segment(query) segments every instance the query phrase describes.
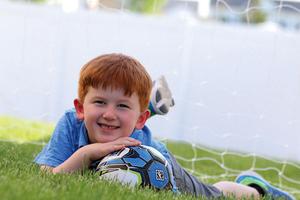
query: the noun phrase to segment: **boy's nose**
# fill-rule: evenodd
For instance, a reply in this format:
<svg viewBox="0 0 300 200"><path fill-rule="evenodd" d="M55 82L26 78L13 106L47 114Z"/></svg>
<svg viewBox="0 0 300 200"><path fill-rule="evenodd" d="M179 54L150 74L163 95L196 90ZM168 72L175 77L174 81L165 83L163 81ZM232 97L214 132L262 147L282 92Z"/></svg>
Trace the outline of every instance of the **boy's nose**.
<svg viewBox="0 0 300 200"><path fill-rule="evenodd" d="M114 120L116 117L114 108L112 106L108 106L106 110L104 111L103 115L102 115L104 119L109 120Z"/></svg>

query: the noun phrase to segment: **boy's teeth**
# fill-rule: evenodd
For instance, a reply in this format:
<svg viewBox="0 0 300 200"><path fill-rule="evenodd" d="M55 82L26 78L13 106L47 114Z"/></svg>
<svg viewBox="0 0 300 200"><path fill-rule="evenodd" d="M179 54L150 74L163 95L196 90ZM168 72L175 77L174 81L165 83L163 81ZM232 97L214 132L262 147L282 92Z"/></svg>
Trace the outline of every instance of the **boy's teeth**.
<svg viewBox="0 0 300 200"><path fill-rule="evenodd" d="M112 126L106 125L101 125L105 128L111 128L109 129L114 128L116 127Z"/></svg>

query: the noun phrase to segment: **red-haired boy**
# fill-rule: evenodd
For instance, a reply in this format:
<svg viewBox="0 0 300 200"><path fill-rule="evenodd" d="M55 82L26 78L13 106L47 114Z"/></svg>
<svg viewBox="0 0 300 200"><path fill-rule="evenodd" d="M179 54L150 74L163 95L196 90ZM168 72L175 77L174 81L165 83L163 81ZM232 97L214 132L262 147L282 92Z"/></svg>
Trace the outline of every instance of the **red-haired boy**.
<svg viewBox="0 0 300 200"><path fill-rule="evenodd" d="M74 100L75 109L67 111L58 123L49 142L44 148L40 154L36 157L35 162L40 165L42 170L46 170L55 173L66 173L81 170L89 167L92 162L101 158L114 151L122 149L126 146L147 145L157 149L167 159L171 166L174 176L172 179L173 190L191 194L196 196L217 197L233 195L238 198L245 197L253 197L257 199L262 195L272 195L275 197L283 197L287 199L293 199L288 194L270 185L266 181L256 174L243 174L237 178L237 183L225 181L219 182L213 185L204 184L183 169L163 144L153 139L150 131L145 124L146 120L153 114L164 114L168 112L169 107L175 105L165 80L162 78L153 85L150 76L140 62L133 58L122 54L106 54L93 59L83 66L80 73L78 92L78 98Z"/></svg>

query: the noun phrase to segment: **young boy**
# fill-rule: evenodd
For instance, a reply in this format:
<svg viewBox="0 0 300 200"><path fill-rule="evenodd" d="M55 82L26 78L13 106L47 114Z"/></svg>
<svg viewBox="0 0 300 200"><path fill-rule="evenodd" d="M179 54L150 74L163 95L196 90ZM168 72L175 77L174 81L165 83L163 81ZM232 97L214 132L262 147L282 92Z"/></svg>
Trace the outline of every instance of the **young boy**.
<svg viewBox="0 0 300 200"><path fill-rule="evenodd" d="M268 184L265 180L256 174L243 174L236 179L238 183L222 181L212 185L206 185L184 170L177 162L173 156L166 148L163 144L153 139L150 131L145 124L146 120L152 115L159 114L166 114L170 106L175 105L165 80L162 78L154 83L153 88L151 79L149 75L141 64L133 58L122 54L107 54L95 58L82 67L80 74L78 93L78 98L74 100L75 110L70 110L65 113L58 123L49 142L44 148L40 154L36 157L35 162L40 165L42 170L49 171L53 173L68 173L84 169L89 167L93 161L97 160L114 151L119 150L127 146L135 146L141 144L151 146L161 152L172 166L174 177L172 181L175 191L191 194L196 196L217 197L230 195L234 195L238 198L245 197L253 197L257 199L262 195L270 195L283 197L287 199L293 199L288 194L277 189ZM147 109L150 101L150 109Z"/></svg>

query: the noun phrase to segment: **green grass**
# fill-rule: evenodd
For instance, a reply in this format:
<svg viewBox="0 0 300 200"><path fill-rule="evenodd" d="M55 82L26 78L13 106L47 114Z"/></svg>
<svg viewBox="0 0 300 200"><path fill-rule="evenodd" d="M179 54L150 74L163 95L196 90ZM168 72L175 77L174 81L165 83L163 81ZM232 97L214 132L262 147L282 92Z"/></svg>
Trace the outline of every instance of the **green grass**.
<svg viewBox="0 0 300 200"><path fill-rule="evenodd" d="M49 123L45 123L32 121L28 120L20 119L12 117L3 116L1 117L0 118L0 139L11 140L15 140L19 142L37 141L47 141L49 138L54 128L54 125Z"/></svg>
<svg viewBox="0 0 300 200"><path fill-rule="evenodd" d="M5 199L102 199L194 199L193 197L184 195L176 196L169 192L156 192L149 189L131 189L115 183L109 183L104 181L100 181L98 177L88 171L83 174L59 175L43 174L39 169L32 161L42 148L42 145L32 144L26 142L32 142L47 141L53 129L54 125L39 122L35 122L6 117L0 117L0 139L18 141L20 142L0 142L0 198ZM194 169L194 174L206 182L211 183L221 180L233 180L235 177L222 177L226 171L218 164L215 161L222 163L222 159L224 160L223 164L233 170L245 170L250 168L253 162L253 157L246 157L233 154L225 154L222 158L221 154L216 154L201 148L193 148L190 144L171 141L167 141L166 145L175 156L184 157L187 161L178 159L181 165L189 169ZM287 176L297 181L300 181L300 168L292 165L281 163L256 157L255 168L262 168L270 167L282 170L284 165L286 169L281 171ZM258 172L273 183L279 184L278 175L274 169ZM296 192L295 197L300 200L300 185L282 180L282 187L288 187L293 188L292 192ZM191 162L195 155L199 158L213 158L214 161L208 159ZM219 176L215 178L211 176Z"/></svg>

